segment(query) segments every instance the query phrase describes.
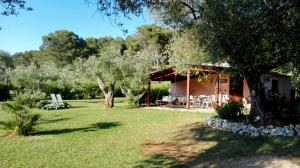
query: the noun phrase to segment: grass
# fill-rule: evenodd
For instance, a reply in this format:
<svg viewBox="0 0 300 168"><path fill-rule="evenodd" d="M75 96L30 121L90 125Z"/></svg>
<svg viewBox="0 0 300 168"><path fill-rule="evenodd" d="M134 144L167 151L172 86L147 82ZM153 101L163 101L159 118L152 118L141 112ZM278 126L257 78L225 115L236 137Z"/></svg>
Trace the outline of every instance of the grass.
<svg viewBox="0 0 300 168"><path fill-rule="evenodd" d="M147 167L184 167L182 164L193 166L202 163L208 165L214 165L222 167L222 162L218 162L240 158L260 155L281 156L289 157L298 161L300 156L300 140L296 137L279 137L275 138L267 137L262 138L237 136L209 129L202 126L202 121L214 114L210 113L199 113L168 111L151 110L139 108L130 108L126 106L122 99L117 99L115 109L105 109L102 102L95 100L70 101L73 107L71 109L51 111L34 110L42 115L42 120L34 135L29 137L17 137L11 138L7 137L8 131L0 128L0 159L1 167L103 167L108 168L123 167L121 168L132 167L140 168ZM0 110L0 119L7 119L7 114Z"/></svg>
<svg viewBox="0 0 300 168"><path fill-rule="evenodd" d="M192 113L168 111L153 111L145 109L129 108L123 105L125 103L117 99L116 108L112 109L105 109L102 104L97 100L68 101L74 108L63 110L52 111L34 110L42 115L42 119L37 128L35 135L28 137L20 137L10 138L6 136L10 133L6 130L0 129L0 159L1 167L103 167L107 168L112 167L131 167L138 166L140 162L150 157L142 153L142 144L146 143L150 143L157 140L166 141L171 138L174 133L179 126L205 119L209 114ZM0 119L4 120L8 116L1 110Z"/></svg>

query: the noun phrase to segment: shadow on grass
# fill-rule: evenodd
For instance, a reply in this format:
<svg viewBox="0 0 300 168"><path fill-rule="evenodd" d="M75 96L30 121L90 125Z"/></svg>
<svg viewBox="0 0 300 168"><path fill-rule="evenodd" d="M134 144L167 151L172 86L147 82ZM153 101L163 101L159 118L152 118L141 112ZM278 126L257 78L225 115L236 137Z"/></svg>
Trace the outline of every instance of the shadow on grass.
<svg viewBox="0 0 300 168"><path fill-rule="evenodd" d="M85 99L81 100L68 100L68 102L73 103L97 103L104 102L104 100L100 99Z"/></svg>
<svg viewBox="0 0 300 168"><path fill-rule="evenodd" d="M184 168L184 166L178 163L175 158L172 157L164 154L157 154L152 156L148 159L140 162L133 168L161 168L165 167L172 168Z"/></svg>
<svg viewBox="0 0 300 168"><path fill-rule="evenodd" d="M177 135L175 135L174 139L169 142L147 145L148 150L153 154L154 160L156 155L165 155L169 157L161 157L161 163L168 163L170 157L174 158L174 162L181 163L188 167L226 167L227 165L235 165L239 159L248 159L239 167L258 167L256 168L265 167L270 162L257 160L250 158L258 158L261 156L271 156L282 157L288 157L296 159L300 159L300 139L297 137L260 137L238 136L227 132L223 132L204 127L198 123L191 126L186 126L185 130L179 131ZM144 162L150 165L152 162L145 160ZM227 166L231 168L236 166ZM153 165L151 166L155 166L155 161Z"/></svg>
<svg viewBox="0 0 300 168"><path fill-rule="evenodd" d="M57 119L52 119L48 120L42 119L40 123L45 124L58 122L63 121L69 120L71 118L61 118Z"/></svg>
<svg viewBox="0 0 300 168"><path fill-rule="evenodd" d="M93 124L87 127L77 128L73 128L57 129L41 131L35 132L34 135L56 135L68 133L79 132L83 132L98 131L100 129L108 129L116 127L121 125L122 124L118 121L116 122L101 122Z"/></svg>
<svg viewBox="0 0 300 168"><path fill-rule="evenodd" d="M278 156L298 158L300 157L300 139L297 137L259 137L239 136L235 135L225 132L218 131L208 128L202 127L194 128L190 130L193 135L194 141L204 143L215 142L216 145L206 149L189 161L187 164L192 166L203 165L203 167L210 165L215 165L220 168L224 162L218 163L218 161L231 161L229 160L245 157L266 156L264 155L274 156ZM242 167L265 167L264 165L260 165L255 162L246 162Z"/></svg>
<svg viewBox="0 0 300 168"><path fill-rule="evenodd" d="M73 106L69 109L80 108L85 108L90 106L85 106L75 105L71 105Z"/></svg>

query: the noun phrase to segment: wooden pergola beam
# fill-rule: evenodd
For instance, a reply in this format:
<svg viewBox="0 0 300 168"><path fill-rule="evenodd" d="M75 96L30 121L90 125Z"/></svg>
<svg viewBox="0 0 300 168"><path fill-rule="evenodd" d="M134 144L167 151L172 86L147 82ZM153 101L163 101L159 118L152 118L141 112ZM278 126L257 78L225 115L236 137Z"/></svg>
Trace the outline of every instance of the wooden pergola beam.
<svg viewBox="0 0 300 168"><path fill-rule="evenodd" d="M147 107L150 107L151 99L151 79L148 83L147 94L146 101Z"/></svg>
<svg viewBox="0 0 300 168"><path fill-rule="evenodd" d="M189 68L187 71L187 80L186 95L186 109L189 110L190 108L190 72L191 72Z"/></svg>
<svg viewBox="0 0 300 168"><path fill-rule="evenodd" d="M176 74L176 72L171 72L173 73L164 74L160 76L153 78L151 79L154 80L161 79L162 78Z"/></svg>

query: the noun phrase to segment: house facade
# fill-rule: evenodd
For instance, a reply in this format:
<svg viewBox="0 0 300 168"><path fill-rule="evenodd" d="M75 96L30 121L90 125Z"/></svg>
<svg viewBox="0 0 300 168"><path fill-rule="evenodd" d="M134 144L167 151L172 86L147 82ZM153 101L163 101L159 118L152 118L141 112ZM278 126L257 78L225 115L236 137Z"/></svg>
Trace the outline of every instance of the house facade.
<svg viewBox="0 0 300 168"><path fill-rule="evenodd" d="M170 81L171 85L169 90L170 96L181 97L186 97L187 102L193 96L199 96L203 95L208 96L212 96L214 102L221 104L224 99L222 98L227 97L236 100L240 100L243 98L247 98L247 100L250 100L250 91L247 82L244 78L235 78L230 74L230 70L228 70L228 67L216 66L198 66L193 68L192 68L186 72L181 73L177 73L171 68L170 68L150 74L151 81ZM269 72L271 73L263 74L262 78L266 91L278 94L287 98L290 99L291 95L291 80L290 76L284 74L273 72ZM198 72L201 71L200 76L199 73L195 75L194 71ZM187 104L187 110L189 107L189 102Z"/></svg>

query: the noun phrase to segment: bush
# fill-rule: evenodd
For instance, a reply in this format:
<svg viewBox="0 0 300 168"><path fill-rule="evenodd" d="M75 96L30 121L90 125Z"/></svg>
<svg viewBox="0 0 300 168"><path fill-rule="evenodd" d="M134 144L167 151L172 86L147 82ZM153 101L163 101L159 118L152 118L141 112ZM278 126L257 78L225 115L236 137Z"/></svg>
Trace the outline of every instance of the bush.
<svg viewBox="0 0 300 168"><path fill-rule="evenodd" d="M234 101L229 101L229 102L223 105L216 108L217 113L220 118L225 119L236 121L241 119L245 116L242 113L243 107L242 103Z"/></svg>
<svg viewBox="0 0 300 168"><path fill-rule="evenodd" d="M156 100L161 100L163 96L165 96L169 95L169 91L170 85L168 82L152 82L151 89L151 93L150 102L153 106L156 102ZM138 106L141 106L146 104L146 100L147 94L146 92L143 96L143 97L136 101L131 102L129 103L134 104Z"/></svg>
<svg viewBox="0 0 300 168"><path fill-rule="evenodd" d="M97 95L99 95L101 91L100 90L98 84L95 82L85 82L81 84L81 86L83 90L84 98L90 98L95 99Z"/></svg>
<svg viewBox="0 0 300 168"><path fill-rule="evenodd" d="M295 124L299 122L300 112L300 107L298 103L296 102L290 102L286 96L283 96L278 94L274 94L269 92L268 94L267 92L267 99L265 103L265 107L267 112L265 117L268 123L269 122L281 124L288 124L292 123Z"/></svg>
<svg viewBox="0 0 300 168"><path fill-rule="evenodd" d="M37 125L40 118L40 115L31 113L30 109L24 105L20 104L20 102L16 101L17 102L8 103L4 103L3 106L4 109L9 112L14 116L14 118L3 125L5 125L8 127L9 127L13 128L13 132L12 135L22 135L27 136L32 134L34 130L34 126L36 126Z"/></svg>
<svg viewBox="0 0 300 168"><path fill-rule="evenodd" d="M48 80L50 81L45 82L44 87L43 85L42 91L46 93L46 95L55 94L61 94L64 100L65 99L76 99L91 98L95 98L98 96L103 96L101 92L97 83L95 82L86 81L74 86L67 85L56 81L52 81Z"/></svg>
<svg viewBox="0 0 300 168"><path fill-rule="evenodd" d="M11 97L9 93L10 87L10 86L4 83L0 82L0 101L11 99Z"/></svg>
<svg viewBox="0 0 300 168"><path fill-rule="evenodd" d="M30 108L38 107L40 106L40 102L46 98L46 94L42 92L38 91L34 92L27 92L19 94L16 98L16 100L19 104L28 106Z"/></svg>

